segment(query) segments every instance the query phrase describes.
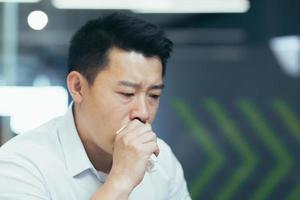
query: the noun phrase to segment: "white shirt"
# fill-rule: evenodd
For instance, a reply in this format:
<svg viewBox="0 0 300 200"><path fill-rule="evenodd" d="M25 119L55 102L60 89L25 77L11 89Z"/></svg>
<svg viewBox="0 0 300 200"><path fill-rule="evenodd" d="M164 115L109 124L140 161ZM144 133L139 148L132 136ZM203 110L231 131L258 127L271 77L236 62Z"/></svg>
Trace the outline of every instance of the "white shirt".
<svg viewBox="0 0 300 200"><path fill-rule="evenodd" d="M89 160L74 124L72 109L70 107L66 115L54 119L32 131L15 137L5 144L0 149L0 200L88 200L106 180L107 174L97 171ZM178 161L167 144L158 138L158 143L160 150L156 167L156 171L151 173L146 173L141 183L134 189L128 200L191 200L190 196L188 192L182 168Z"/></svg>

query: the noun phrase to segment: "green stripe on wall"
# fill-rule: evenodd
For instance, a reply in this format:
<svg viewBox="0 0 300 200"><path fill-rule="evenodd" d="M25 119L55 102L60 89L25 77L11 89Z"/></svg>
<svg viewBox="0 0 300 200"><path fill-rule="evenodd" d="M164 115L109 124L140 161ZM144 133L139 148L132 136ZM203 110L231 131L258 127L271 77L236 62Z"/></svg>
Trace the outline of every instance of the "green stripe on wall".
<svg viewBox="0 0 300 200"><path fill-rule="evenodd" d="M242 136L243 135L235 123L232 119L227 111L222 107L220 103L213 99L207 99L205 102L205 106L208 111L212 117L215 121L219 128L225 135L229 140L230 144L235 148L235 152L239 155L241 159L241 163L238 167L233 170L233 173L228 179L222 187L220 191L217 195L216 199L221 200L227 200L232 199L239 189L245 182L249 177L255 168L258 159L254 152L250 147Z"/></svg>
<svg viewBox="0 0 300 200"><path fill-rule="evenodd" d="M292 110L290 105L286 102L282 100L274 100L272 103L272 105L279 118L285 125L289 131L291 133L292 133L300 145L300 119L299 121L296 115ZM294 187L288 196L287 195L287 200L295 200L300 199L300 182L295 188Z"/></svg>
<svg viewBox="0 0 300 200"><path fill-rule="evenodd" d="M280 183L283 179L288 173L291 168L292 164L292 159L290 155L287 150L283 148L283 146L280 141L275 134L268 125L265 119L260 112L253 103L247 100L238 100L238 105L242 113L243 113L255 132L256 132L263 142L273 155L275 159L274 167L267 174L265 178L261 184L257 187L250 199L257 200L264 200L268 198L271 194L273 190L275 190Z"/></svg>
<svg viewBox="0 0 300 200"><path fill-rule="evenodd" d="M213 140L203 126L197 119L195 115L186 103L181 99L176 99L172 101L172 105L174 108L177 114L183 121L190 131L192 135L196 140L199 145L199 148L203 149L208 155L209 161L204 167L196 178L192 182L189 186L192 198L195 199L200 198L204 191L204 190L213 179L223 164L224 160L224 156L221 152L217 144Z"/></svg>

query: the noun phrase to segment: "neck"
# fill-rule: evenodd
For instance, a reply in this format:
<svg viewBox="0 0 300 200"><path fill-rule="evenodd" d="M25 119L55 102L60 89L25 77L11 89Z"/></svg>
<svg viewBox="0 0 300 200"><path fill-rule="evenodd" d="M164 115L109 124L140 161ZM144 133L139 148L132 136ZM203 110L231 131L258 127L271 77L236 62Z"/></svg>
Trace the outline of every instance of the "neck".
<svg viewBox="0 0 300 200"><path fill-rule="evenodd" d="M85 149L89 159L95 168L99 171L101 171L105 173L109 173L111 169L112 165L112 155L106 152L102 149L96 146L95 144L85 140L81 139L83 143Z"/></svg>
<svg viewBox="0 0 300 200"><path fill-rule="evenodd" d="M86 124L84 123L83 123L79 113L78 114L78 109L74 104L73 109L74 119L76 128L80 138L82 142L88 157L91 162L96 169L96 170L101 171L105 173L109 173L111 169L112 165L112 155L103 150L102 148L95 144L91 138L88 136L90 135L86 129L82 124Z"/></svg>

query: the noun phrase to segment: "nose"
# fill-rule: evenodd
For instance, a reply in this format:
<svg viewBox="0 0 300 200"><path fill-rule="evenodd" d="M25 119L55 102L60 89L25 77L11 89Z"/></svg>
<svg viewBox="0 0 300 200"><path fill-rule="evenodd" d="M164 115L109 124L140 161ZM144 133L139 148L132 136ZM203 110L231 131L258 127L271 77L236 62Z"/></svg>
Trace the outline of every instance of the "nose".
<svg viewBox="0 0 300 200"><path fill-rule="evenodd" d="M146 98L142 97L138 98L137 98L133 105L130 115L130 120L138 119L140 121L144 123L147 123L145 122L149 121L150 116L150 112L148 104L146 100Z"/></svg>

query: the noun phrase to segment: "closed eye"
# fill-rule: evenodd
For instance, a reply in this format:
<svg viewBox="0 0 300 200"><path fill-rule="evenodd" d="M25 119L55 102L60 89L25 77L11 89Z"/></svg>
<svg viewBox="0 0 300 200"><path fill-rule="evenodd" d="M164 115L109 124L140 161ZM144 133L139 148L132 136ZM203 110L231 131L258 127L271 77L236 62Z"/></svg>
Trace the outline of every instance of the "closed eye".
<svg viewBox="0 0 300 200"><path fill-rule="evenodd" d="M134 96L134 93L119 93L123 96L126 97L130 97Z"/></svg>
<svg viewBox="0 0 300 200"><path fill-rule="evenodd" d="M155 99L159 99L160 95L150 94L152 95L148 95L152 98Z"/></svg>

